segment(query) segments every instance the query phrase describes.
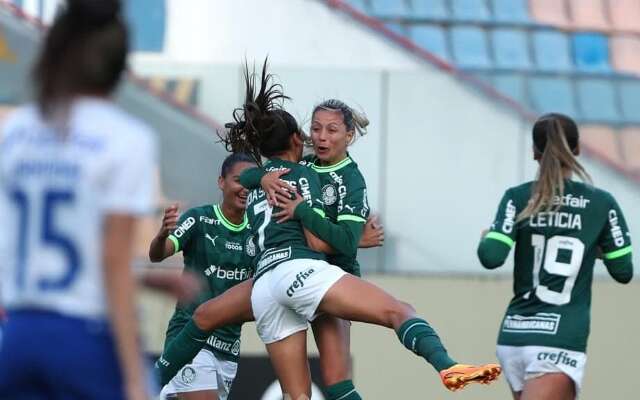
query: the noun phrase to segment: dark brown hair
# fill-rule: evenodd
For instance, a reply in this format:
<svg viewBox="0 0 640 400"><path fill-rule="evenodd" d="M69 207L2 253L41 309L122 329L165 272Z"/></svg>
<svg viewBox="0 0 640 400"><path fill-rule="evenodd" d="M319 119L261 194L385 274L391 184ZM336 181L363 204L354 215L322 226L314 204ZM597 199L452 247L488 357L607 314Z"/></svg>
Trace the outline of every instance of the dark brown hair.
<svg viewBox="0 0 640 400"><path fill-rule="evenodd" d="M128 33L121 16L121 5L119 0L67 0L68 4L57 16L46 36L33 70L37 103L42 113L48 118L58 106L64 106L76 95L108 95L115 89L126 67L126 58L128 51Z"/></svg>

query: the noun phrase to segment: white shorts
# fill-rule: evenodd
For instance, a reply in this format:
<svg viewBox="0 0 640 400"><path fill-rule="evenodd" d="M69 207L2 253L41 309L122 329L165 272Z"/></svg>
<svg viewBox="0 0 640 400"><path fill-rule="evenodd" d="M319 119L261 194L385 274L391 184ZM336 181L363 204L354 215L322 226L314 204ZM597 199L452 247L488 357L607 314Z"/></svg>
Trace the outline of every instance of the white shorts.
<svg viewBox="0 0 640 400"><path fill-rule="evenodd" d="M580 391L582 384L587 357L585 353L551 347L535 346L510 346L498 345L496 354L501 364L505 376L511 387L514 392L518 392L522 391L526 380L533 379L548 373L563 373L571 378L575 385L577 395Z"/></svg>
<svg viewBox="0 0 640 400"><path fill-rule="evenodd" d="M322 260L304 259L297 259L282 263L275 268L266 272L254 282L251 296L251 300L258 333L263 343L268 344L287 338L297 332L307 329L308 321L312 321L315 317L317 308L328 290L341 278L346 274L343 270Z"/></svg>
<svg viewBox="0 0 640 400"><path fill-rule="evenodd" d="M237 363L232 361L218 360L211 351L203 349L194 358L191 363L182 368L176 375L162 390L160 395L160 399L164 400L167 396L181 393L210 390L217 391L219 400L226 400L228 396L230 389L237 372Z"/></svg>

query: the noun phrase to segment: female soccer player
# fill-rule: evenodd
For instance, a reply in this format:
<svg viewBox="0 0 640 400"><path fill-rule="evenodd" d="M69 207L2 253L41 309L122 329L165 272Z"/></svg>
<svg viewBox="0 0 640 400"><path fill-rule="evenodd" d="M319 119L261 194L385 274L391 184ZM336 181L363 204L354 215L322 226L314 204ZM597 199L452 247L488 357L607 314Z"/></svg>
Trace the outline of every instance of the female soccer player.
<svg viewBox="0 0 640 400"><path fill-rule="evenodd" d="M195 273L207 282L207 287L199 301L192 304L178 304L169 324L165 343L168 344L189 320L193 311L200 303L216 296L251 276L251 261L256 249L251 241L245 210L247 191L239 182L240 172L255 165L250 156L240 153L233 153L224 160L218 180L218 186L224 196L221 205L207 205L190 209L178 219L177 205L166 209L161 228L151 243L149 253L151 261L158 262L180 251L184 254L185 270ZM237 324L217 329L207 339L204 347L189 365L185 366L162 391L162 398L168 395L179 394L179 398L186 400L225 400L236 374L240 348L240 337L241 325Z"/></svg>
<svg viewBox="0 0 640 400"><path fill-rule="evenodd" d="M509 305L499 333L497 354L504 369L515 399L569 400L575 398L580 389L586 360L585 353L589 331L591 292L594 262L599 252L611 276L618 282L628 283L633 275L630 236L622 211L611 194L588 184L572 180L574 173L585 182L590 182L590 177L576 158L579 153L579 134L575 122L568 117L557 113L541 116L533 128L534 159L540 163L537 180L508 189L502 199L493 225L480 242L478 255L483 266L492 270L502 265L515 244L514 296Z"/></svg>
<svg viewBox="0 0 640 400"><path fill-rule="evenodd" d="M109 99L126 68L127 32L121 14L120 2L115 0L91 1L69 0L67 8L60 13L47 34L33 71L36 104L23 106L7 120L0 149L0 208L3 249L1 292L8 315L0 355L0 397L10 399L147 399L134 308L135 283L130 268L134 227L137 215L152 211L156 149L154 134L146 126L115 106Z"/></svg>
<svg viewBox="0 0 640 400"><path fill-rule="evenodd" d="M490 382L500 374L500 367L494 364L478 367L460 365L450 358L433 329L422 319L415 317L415 310L409 305L394 298L379 288L324 261L324 253L333 253L333 249L294 219L279 224L272 220L273 207L267 203L265 192L257 189L250 191L247 202L247 212L257 244L257 259L251 302L259 335L265 344L284 393L296 400L310 395L310 380L306 351L306 332L308 321L313 321L318 314L327 313L340 318L376 324L394 329L405 346L423 357L439 371L446 386L452 389L458 389L472 382ZM302 155L303 139L296 121L290 114L278 107L277 100L285 98L277 85L270 85L265 63L263 70L260 89L256 94L254 80L247 75L246 101L242 110L234 114L236 122L230 126L225 142L229 147L247 152L258 161L263 157L268 158L267 171L291 169L283 178L296 187L303 200L294 211L298 219L317 219L313 223L319 232L329 232L331 223L324 218L324 203L321 199L319 179L310 169L298 165Z"/></svg>
<svg viewBox="0 0 640 400"><path fill-rule="evenodd" d="M366 185L357 165L346 150L355 140L358 135L364 135L369 122L365 115L357 112L340 100L332 99L323 102L315 107L312 114L311 133L314 154L304 158L301 164L311 167L319 176L322 189L322 199L327 217L333 224L325 226L332 230L325 234L316 231L312 220L305 227L320 236L328 236L332 238L332 247L336 250L336 254L327 255L328 262L341 268L345 271L360 277L360 268L356 258L359 241L369 214ZM361 399L352 382L350 359L350 321L346 321L324 313L312 322L312 326L316 343L319 349L321 370L329 399L357 400ZM272 205L288 205L289 215L279 214L277 222L283 222L293 217L294 203L290 203L289 192L296 192L285 182L279 178L289 170L271 172L265 175L262 169L257 168L246 172L240 180L249 188L256 188L256 178L261 178L263 188ZM252 176L254 171L258 171L257 176Z"/></svg>

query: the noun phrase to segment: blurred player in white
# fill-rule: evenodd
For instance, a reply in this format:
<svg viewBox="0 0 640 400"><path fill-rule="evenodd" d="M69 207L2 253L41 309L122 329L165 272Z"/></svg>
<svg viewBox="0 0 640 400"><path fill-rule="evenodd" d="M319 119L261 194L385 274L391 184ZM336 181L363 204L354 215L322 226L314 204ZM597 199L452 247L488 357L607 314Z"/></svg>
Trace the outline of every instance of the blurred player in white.
<svg viewBox="0 0 640 400"><path fill-rule="evenodd" d="M128 39L118 0L70 0L47 34L33 72L36 104L23 106L9 118L4 126L0 149L1 283L2 304L8 313L0 351L0 399L130 399L146 399L145 382L137 335L137 321L134 309L135 282L130 269L132 236L137 216L152 210L156 148L154 134L146 126L112 104L109 98L126 68Z"/></svg>

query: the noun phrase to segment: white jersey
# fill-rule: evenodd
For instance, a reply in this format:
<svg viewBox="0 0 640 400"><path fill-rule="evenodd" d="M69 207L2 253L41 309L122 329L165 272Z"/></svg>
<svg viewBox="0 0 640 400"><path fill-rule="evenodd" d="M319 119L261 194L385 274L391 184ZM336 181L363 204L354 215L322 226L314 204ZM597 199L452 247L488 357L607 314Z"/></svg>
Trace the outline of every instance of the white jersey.
<svg viewBox="0 0 640 400"><path fill-rule="evenodd" d="M71 108L64 133L59 133L43 121L35 106L24 106L8 118L4 126L0 147L0 280L1 303L6 309L37 308L85 318L106 318L106 308L102 252L104 219L107 214L142 214L152 211L155 189L156 145L154 133L145 125L131 117L106 100L84 98L75 102Z"/></svg>

